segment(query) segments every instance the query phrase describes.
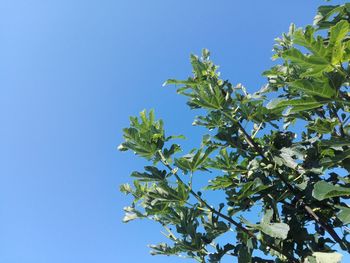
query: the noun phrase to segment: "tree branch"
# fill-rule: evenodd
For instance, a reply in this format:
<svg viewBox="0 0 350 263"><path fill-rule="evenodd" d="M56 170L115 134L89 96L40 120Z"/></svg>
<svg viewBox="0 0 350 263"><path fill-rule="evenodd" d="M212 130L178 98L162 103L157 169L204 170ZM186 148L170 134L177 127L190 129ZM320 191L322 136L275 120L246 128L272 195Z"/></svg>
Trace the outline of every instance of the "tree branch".
<svg viewBox="0 0 350 263"><path fill-rule="evenodd" d="M288 188L295 196L296 199L302 204L304 209L314 220L316 222L329 233L334 240L339 243L342 249L350 251L339 236L331 226L326 222L314 213L312 209L306 204L301 196L301 192L293 187L284 176L284 175L275 170L275 172L279 178ZM223 111L224 115L228 117L238 128L243 135L248 144L261 156L263 160L275 166L275 162L267 158L262 150L259 145L255 142L238 121L237 121L227 112ZM300 175L298 171L294 170L294 171L298 176Z"/></svg>
<svg viewBox="0 0 350 263"><path fill-rule="evenodd" d="M196 193L193 190L193 189L183 182L183 181L179 176L176 171L170 166L163 155L161 151L157 151L161 158L161 161L169 170L175 177L178 181L185 185L191 194L203 205L207 208L208 208L210 212L219 216L229 222L248 235L256 240L258 240L254 233L249 230L239 223L234 220L229 216L222 213L211 206L203 199ZM279 248L272 244L269 244L265 243L265 245L271 248L286 257L290 263L299 263L299 261L292 255L288 253L284 252ZM261 239L260 242L264 243Z"/></svg>

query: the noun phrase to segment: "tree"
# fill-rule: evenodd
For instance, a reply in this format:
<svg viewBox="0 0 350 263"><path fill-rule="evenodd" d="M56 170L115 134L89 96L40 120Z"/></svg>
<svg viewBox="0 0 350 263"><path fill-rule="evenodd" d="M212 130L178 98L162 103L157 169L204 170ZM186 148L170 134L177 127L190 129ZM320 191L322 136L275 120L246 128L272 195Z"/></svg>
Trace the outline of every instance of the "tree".
<svg viewBox="0 0 350 263"><path fill-rule="evenodd" d="M277 39L274 58L281 63L262 73L269 82L258 92L250 93L241 85L234 86L227 80L220 79L217 67L209 58L209 50L203 50L201 58L191 55L193 75L185 80L167 80L166 85L180 85L176 92L188 98L188 105L193 109L199 109L203 115L196 117L194 124L208 129L208 134L204 135L201 146L181 156L181 146L173 141L183 136L166 136L162 120L156 120L153 111L140 113L140 117L130 117L130 127L124 129L124 141L118 148L123 151L129 150L151 162L142 172L136 171L130 175L135 179L132 186L126 183L120 187L122 192L133 196L133 203L126 209L125 222L138 218L147 218L160 223L166 231L170 242L151 246L152 254L185 256L201 262L219 262L224 255L238 257L238 262L340 262L342 256L337 251L350 252L350 244L348 240L350 217L350 205L346 203L350 196L350 92L349 88L350 72L349 62L350 56L350 4L320 7L312 25L300 30L292 24L288 33ZM196 174L211 172L212 178L204 189L195 189L192 179ZM222 192L226 198L219 204L209 204L206 197L208 191ZM247 215L248 211L260 212L261 218L258 223L249 221ZM293 131L296 124L298 129Z"/></svg>

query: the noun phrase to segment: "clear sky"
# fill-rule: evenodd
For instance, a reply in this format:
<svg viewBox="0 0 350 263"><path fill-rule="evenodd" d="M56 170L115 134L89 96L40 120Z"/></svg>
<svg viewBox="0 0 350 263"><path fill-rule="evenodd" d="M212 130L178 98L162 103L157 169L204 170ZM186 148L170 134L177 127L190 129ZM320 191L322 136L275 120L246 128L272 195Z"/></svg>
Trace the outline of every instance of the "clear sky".
<svg viewBox="0 0 350 263"><path fill-rule="evenodd" d="M124 207L131 201L118 191L119 184L130 181L129 172L142 168L143 163L132 155L119 153L116 148L121 141L121 128L128 126L128 116L137 114L144 108L155 108L157 116L163 117L168 133L188 135L188 143L198 136L198 130L191 126L193 115L184 104L185 100L177 95L172 88L163 88L162 83L168 78L184 78L190 74L189 53L199 53L203 47L211 49L213 60L221 66L222 75L235 84L241 82L251 91L255 91L265 83L260 73L271 66L273 39L287 30L291 21L300 26L311 23L317 6L326 3L320 0L253 0L224 0L218 1L200 0L93 0L0 0L0 263L111 263L134 262L187 262L178 258L150 257L146 244L162 241L159 226L152 222L140 221L125 224L121 222Z"/></svg>

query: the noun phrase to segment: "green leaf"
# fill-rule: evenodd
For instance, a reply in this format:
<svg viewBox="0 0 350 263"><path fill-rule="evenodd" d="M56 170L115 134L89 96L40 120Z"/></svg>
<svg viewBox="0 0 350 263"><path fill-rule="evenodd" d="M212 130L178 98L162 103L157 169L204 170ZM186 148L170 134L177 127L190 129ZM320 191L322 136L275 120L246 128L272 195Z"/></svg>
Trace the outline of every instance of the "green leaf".
<svg viewBox="0 0 350 263"><path fill-rule="evenodd" d="M304 72L299 76L304 77L314 77L321 76L324 72L328 72L333 70L333 68L328 61L324 57L312 55L307 56L302 53L297 49L296 48L292 48L290 49L285 51L282 55L284 59L289 60L294 64L296 64L302 68L303 68Z"/></svg>
<svg viewBox="0 0 350 263"><path fill-rule="evenodd" d="M131 176L136 178L141 182L147 182L164 181L166 177L166 173L167 174L165 170L160 170L155 167L151 166L146 166L145 169L147 172L142 173L134 171L131 175Z"/></svg>
<svg viewBox="0 0 350 263"><path fill-rule="evenodd" d="M168 244L164 243L159 243L161 244L153 245L148 246L152 249L150 253L152 255L175 255L181 251L178 247L170 247Z"/></svg>
<svg viewBox="0 0 350 263"><path fill-rule="evenodd" d="M182 170L186 173L188 173L188 171L191 171L191 160L192 156L187 155L185 156L184 156L180 158L176 158L175 161L175 166L176 166Z"/></svg>
<svg viewBox="0 0 350 263"><path fill-rule="evenodd" d="M189 86L196 85L198 84L192 79L190 78L187 80L183 80L169 79L163 83L163 86L174 84L175 85L185 85Z"/></svg>
<svg viewBox="0 0 350 263"><path fill-rule="evenodd" d="M234 184L232 178L226 175L227 176L218 176L208 182L208 186L205 187L206 190L213 190L226 189L232 187Z"/></svg>
<svg viewBox="0 0 350 263"><path fill-rule="evenodd" d="M169 136L164 140L167 141L174 139L185 139L187 138L183 135L171 135L173 136Z"/></svg>
<svg viewBox="0 0 350 263"><path fill-rule="evenodd" d="M314 37L315 29L310 26L306 27L305 32L300 29L295 31L293 35L294 39L293 40L295 44L300 45L308 49L312 53L306 55L297 49L295 48L291 48L284 51L282 55L284 59L289 60L294 64L302 68L304 72L299 76L304 77L319 77L323 75L323 73L333 71L336 65L342 62L344 55L345 46L343 45L342 41L348 33L349 29L349 24L345 21L340 21L330 29L330 36L328 46L325 46L324 39L320 36ZM322 90L321 95L328 96L333 94L323 93ZM323 84L321 89L324 89Z"/></svg>
<svg viewBox="0 0 350 263"><path fill-rule="evenodd" d="M265 212L265 213L262 219L261 218L261 223L264 224L269 224L271 221L273 217L274 211L271 209L267 209Z"/></svg>
<svg viewBox="0 0 350 263"><path fill-rule="evenodd" d="M320 37L315 38L314 36L315 30L316 29L311 26L307 26L304 31L301 29L295 31L293 35L295 44L300 45L308 49L308 50L312 52L313 56L311 56L311 57L324 62L325 64L329 64L329 62L326 57L327 57L328 50L324 44L323 39Z"/></svg>
<svg viewBox="0 0 350 263"><path fill-rule="evenodd" d="M350 140L338 139L333 139L329 140L324 140L320 141L320 145L322 146L329 147L335 147L350 146Z"/></svg>
<svg viewBox="0 0 350 263"><path fill-rule="evenodd" d="M287 238L288 233L290 229L288 225L284 223L271 223L267 224L260 224L260 230L266 234L272 237L278 238L283 240Z"/></svg>
<svg viewBox="0 0 350 263"><path fill-rule="evenodd" d="M209 262L212 263L219 263L222 257L226 254L231 250L235 249L235 246L229 243L222 248L218 245L216 247L217 252L215 253L210 253L209 256Z"/></svg>
<svg viewBox="0 0 350 263"><path fill-rule="evenodd" d="M133 220L137 219L138 217L136 213L126 213L123 219L123 222L126 223Z"/></svg>
<svg viewBox="0 0 350 263"><path fill-rule="evenodd" d="M327 21L331 16L341 11L344 7L345 6L336 5L334 6L321 6L318 8L318 12L314 19L314 25L319 25L323 22Z"/></svg>
<svg viewBox="0 0 350 263"><path fill-rule="evenodd" d="M323 134L332 133L337 125L339 125L339 123L338 119L335 118L331 119L327 119L317 118L312 124L311 122L308 126L307 125L308 129L313 130L319 133Z"/></svg>
<svg viewBox="0 0 350 263"><path fill-rule="evenodd" d="M344 131L349 137L350 135L350 125L346 125L345 127L344 125Z"/></svg>
<svg viewBox="0 0 350 263"><path fill-rule="evenodd" d="M127 206L129 207L124 207L124 211L126 212L124 218L123 217L123 222L126 223L133 220L140 218L142 218L146 217L146 216L142 214L142 213L138 211L133 207Z"/></svg>
<svg viewBox="0 0 350 263"><path fill-rule="evenodd" d="M336 252L328 252L330 253L322 252L314 252L312 255L312 256L316 261L318 263L341 263L342 257L342 255ZM306 261L311 263L313 261Z"/></svg>
<svg viewBox="0 0 350 263"><path fill-rule="evenodd" d="M337 164L342 161L346 160L346 159L350 158L350 149L349 149L339 153L335 154L335 156L333 157L328 157L321 160L321 164L326 167L330 167Z"/></svg>
<svg viewBox="0 0 350 263"><path fill-rule="evenodd" d="M238 193L236 199L239 200L250 197L272 186L268 184L263 184L260 178L255 178L254 181L249 181L251 182L244 183L241 189Z"/></svg>
<svg viewBox="0 0 350 263"><path fill-rule="evenodd" d="M349 207L339 206L335 206L340 209L340 211L337 216L339 219L340 220L345 224L350 224L350 209Z"/></svg>
<svg viewBox="0 0 350 263"><path fill-rule="evenodd" d="M294 157L297 154L299 154L296 150L288 147L284 147L280 150L281 152L280 156L282 160L281 161L288 167L293 168L291 169L296 169L298 165Z"/></svg>
<svg viewBox="0 0 350 263"><path fill-rule="evenodd" d="M269 109L284 109L289 108L289 111L285 114L287 115L316 108L320 107L329 102L330 101L326 99L307 97L309 98L291 99L276 99L269 102L266 107Z"/></svg>
<svg viewBox="0 0 350 263"><path fill-rule="evenodd" d="M343 196L349 196L350 194L350 188L340 186L331 184L324 181L318 181L314 186L314 188L312 194L314 198L321 201L328 198Z"/></svg>
<svg viewBox="0 0 350 263"><path fill-rule="evenodd" d="M194 172L199 169L200 170L206 170L203 166L210 154L212 152L217 148L215 147L209 147L205 150L204 154L202 149L198 149L196 153L194 154L188 154L180 158L176 159L175 160L175 165L186 173L190 171L193 173Z"/></svg>
<svg viewBox="0 0 350 263"><path fill-rule="evenodd" d="M302 262L305 263L318 263L316 259L316 257L310 256L309 256Z"/></svg>
<svg viewBox="0 0 350 263"><path fill-rule="evenodd" d="M129 194L132 193L132 189L130 185L126 183L126 184L121 185L120 187L120 191L125 194Z"/></svg>
<svg viewBox="0 0 350 263"><path fill-rule="evenodd" d="M264 215L259 225L259 229L264 233L272 237L278 238L283 240L287 238L288 233L290 229L288 225L284 223L271 223L272 218L274 213L272 209L267 209L269 210L266 210Z"/></svg>
<svg viewBox="0 0 350 263"><path fill-rule="evenodd" d="M304 79L298 80L291 82L287 83L294 88L312 96L317 96L325 98L331 98L335 97L336 93L336 91L329 85L328 80L329 79L323 78L322 81L317 80L312 80Z"/></svg>
<svg viewBox="0 0 350 263"><path fill-rule="evenodd" d="M269 236L272 237L283 240L286 239L290 228L287 224L283 223L271 223L271 222L273 215L273 211L272 209L268 209L267 211L266 209L264 216L261 221L260 224L252 224L250 223L242 217L241 216L241 221L242 221L248 226L255 229L259 230Z"/></svg>
<svg viewBox="0 0 350 263"><path fill-rule="evenodd" d="M239 250L238 257L238 263L244 263L251 262L251 254L247 246L243 245L245 246L242 245Z"/></svg>
<svg viewBox="0 0 350 263"><path fill-rule="evenodd" d="M134 117L130 117L130 127L123 129L124 134L123 135L125 141L117 148L122 151L131 150L136 154L149 160L155 158L157 151L162 149L165 141L165 138L162 120L155 121L154 116L154 111L150 109L148 116L145 110L140 113L140 118Z"/></svg>
<svg viewBox="0 0 350 263"><path fill-rule="evenodd" d="M334 26L330 28L330 35L328 47L327 47L329 54L328 56L331 58L331 63L335 65L342 62L343 55L344 51L344 46L342 42L344 38L348 35L349 29L349 24L347 21L343 20L339 22Z"/></svg>

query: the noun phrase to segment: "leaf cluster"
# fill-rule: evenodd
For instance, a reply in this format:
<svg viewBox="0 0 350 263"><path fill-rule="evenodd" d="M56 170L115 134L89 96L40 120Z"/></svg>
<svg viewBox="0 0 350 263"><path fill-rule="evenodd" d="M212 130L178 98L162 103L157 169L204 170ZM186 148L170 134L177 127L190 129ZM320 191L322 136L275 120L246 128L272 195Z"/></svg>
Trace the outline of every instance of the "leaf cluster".
<svg viewBox="0 0 350 263"><path fill-rule="evenodd" d="M218 67L210 59L210 52L205 49L200 57L191 54L192 76L184 80L169 79L164 85L176 85L178 93L188 98L187 104L193 109L200 109L201 115L195 118L193 125L205 127L208 131L199 147L187 153L182 153L180 145L172 141L184 136L166 136L162 120L156 120L153 111L140 113L140 117L130 117L130 128L124 129L124 140L119 149L123 151L129 150L151 162L143 171L135 171L131 175L134 179L133 185L125 184L119 189L133 198L132 204L126 208L125 222L140 218L147 218L160 223L169 242L151 246L153 255L174 255L191 258L201 262L219 262L224 257L237 257L239 262L340 262L342 256L337 251L350 252L349 234L350 214L350 105L349 81L350 77L350 8L349 4L331 6L320 6L313 25L298 29L292 24L289 31L276 40L274 59L279 63L263 73L267 78L267 83L259 92L251 93L241 84L235 85L220 78ZM210 179L204 188L196 189L194 181L203 183L203 173L209 173ZM211 198L213 192L223 197L220 204ZM253 218L252 214L261 216Z"/></svg>

